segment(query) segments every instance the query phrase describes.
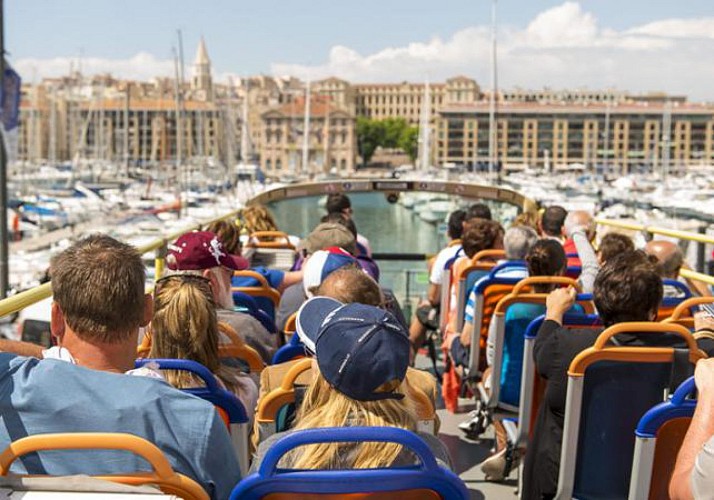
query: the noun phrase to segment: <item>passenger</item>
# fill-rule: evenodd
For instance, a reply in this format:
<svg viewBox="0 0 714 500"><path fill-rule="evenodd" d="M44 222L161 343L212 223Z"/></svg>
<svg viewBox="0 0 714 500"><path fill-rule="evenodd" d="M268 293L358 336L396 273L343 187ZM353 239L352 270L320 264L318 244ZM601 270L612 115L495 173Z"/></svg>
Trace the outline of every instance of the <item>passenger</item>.
<svg viewBox="0 0 714 500"><path fill-rule="evenodd" d="M370 277L357 268L347 266L339 269L329 274L317 289L316 296L332 298L345 304L358 303L378 307L384 307L384 297L377 283ZM268 366L261 372L259 400L272 390L279 387L285 375L298 360L294 360ZM437 390L435 377L426 371L414 369L410 367L407 371L406 379L408 387L414 387L425 393L435 405ZM301 374L297 380L297 384L305 386L310 382L309 374ZM256 445L261 441L257 425L253 438ZM297 335L301 335L300 330Z"/></svg>
<svg viewBox="0 0 714 500"><path fill-rule="evenodd" d="M466 221L474 219L492 220L492 214L490 208L486 204L482 203L474 203L467 209L465 219Z"/></svg>
<svg viewBox="0 0 714 500"><path fill-rule="evenodd" d="M407 333L388 312L375 307L358 304L343 304L330 298L316 297L307 302L298 313L298 322L306 343L314 345L313 379L308 388L297 415L297 423L292 430L274 435L259 445L252 467L256 471L269 447L284 435L299 430L326 427L365 426L398 427L414 431L418 428L416 414L403 383L408 369L410 344ZM368 468L413 465L415 458L399 445L384 443L328 444L308 445L286 455L281 461L280 467L301 469ZM449 455L441 441L431 434L418 433L441 463L450 466Z"/></svg>
<svg viewBox="0 0 714 500"><path fill-rule="evenodd" d="M248 314L235 311L231 288L231 281L234 271L248 269L248 261L242 257L228 254L215 234L207 231L185 233L169 246L166 262L168 269L167 274L190 274L199 275L209 279L217 307L218 321L226 323L233 328L244 341L258 352L263 360L268 364L277 348L277 336L267 331L259 321ZM221 334L221 342L229 341Z"/></svg>
<svg viewBox="0 0 714 500"><path fill-rule="evenodd" d="M439 326L439 317L441 301L441 287L443 283L443 275L444 269L448 262L452 260L462 251L461 240L463 229L463 223L466 217L466 210L456 210L450 214L447 226L447 236L450 242L437 255L429 271L429 283L427 291L427 298L418 305L410 325L409 332L410 341L414 350L418 349L424 342L428 329L437 330Z"/></svg>
<svg viewBox="0 0 714 500"><path fill-rule="evenodd" d="M345 193L336 193L328 195L325 208L326 208L328 214L335 213L340 213L349 219L353 219L353 211L350 199ZM359 233L356 238L357 244L362 247L362 251L369 257L371 257L372 253L371 247L368 239Z"/></svg>
<svg viewBox="0 0 714 500"><path fill-rule="evenodd" d="M523 226L531 228L537 232L538 230L538 216L537 212L533 211L525 211L517 215L513 222L511 226Z"/></svg>
<svg viewBox="0 0 714 500"><path fill-rule="evenodd" d="M645 247L645 252L649 255L656 257L662 266L663 270L663 279L680 280L680 272L682 269L691 270L691 267L685 262L683 253L679 246L671 241L661 240L654 240L647 243ZM712 295L705 283L681 277L685 282L694 295L705 296L710 296ZM682 291L671 286L665 284L665 297L683 297Z"/></svg>
<svg viewBox="0 0 714 500"><path fill-rule="evenodd" d="M530 303L517 303L508 308L504 319L506 328L503 346L499 400L516 408L519 402L525 331L532 320L545 313L545 305ZM562 276L566 269L566 255L562 246L554 240L539 240L532 248L526 258L529 276ZM496 453L481 463L481 470L485 473L487 481L501 481L513 470L517 468L521 457L517 450L508 447L507 436L505 428L500 420L494 420L496 443ZM486 391L490 393L490 373L495 354L496 331L495 322L491 321L489 331L486 352L487 363L489 367L484 373L483 378ZM533 286L533 293L549 293L558 286L550 284L537 284Z"/></svg>
<svg viewBox="0 0 714 500"><path fill-rule="evenodd" d="M470 347L470 343L474 325L475 289L485 277L476 281L468 296L464 314L464 323L460 334L456 333L446 340L453 361L460 366L467 366ZM533 247L538 241L538 234L529 227L521 226L513 226L506 231L503 240L506 260L501 262L526 260L528 255ZM502 278L526 278L529 274L529 267L514 266L502 269L496 275Z"/></svg>
<svg viewBox="0 0 714 500"><path fill-rule="evenodd" d="M302 256L305 259L319 250L330 247L340 247L354 256L356 252L355 237L343 225L334 223L324 223L318 225L300 244ZM290 316L297 311L302 304L307 298L301 281L289 287L283 292L276 316L276 324L279 330L283 331L286 323Z"/></svg>
<svg viewBox="0 0 714 500"><path fill-rule="evenodd" d="M237 226L233 223L225 219L211 222L206 228L206 231L216 234L222 243L225 250L229 255L242 256L242 246L240 238L240 232ZM284 291L288 287L302 280L302 273L298 271L285 272L277 269L271 269L259 266L260 267L250 267L249 270L256 272L265 277L269 285L280 292ZM247 277L233 277L232 282L233 286L239 286L243 287L258 286L259 284L255 279Z"/></svg>
<svg viewBox="0 0 714 500"><path fill-rule="evenodd" d="M581 269L578 279L583 293L592 293L595 279L599 269L597 257L592 245L595 235L596 226L592 217L588 212L582 211L572 211L567 216L563 228L563 232L567 239L564 244L564 249L567 254L577 254L577 258L569 257L567 262L568 266L579 266Z"/></svg>
<svg viewBox="0 0 714 500"><path fill-rule="evenodd" d="M603 236L598 247L597 254L597 260L599 265L603 265L612 259L623 253L634 251L635 249L634 243L631 238L623 234L611 232Z"/></svg>
<svg viewBox="0 0 714 500"><path fill-rule="evenodd" d="M145 270L140 255L134 248L104 235L94 235L77 242L51 260L51 272L54 298L51 317L51 329L59 347L76 365L55 359L39 360L0 352L0 413L4 417L0 430L0 447L4 449L13 441L34 434L72 432L120 432L133 434L153 442L164 452L174 470L195 479L216 499L227 498L241 473L225 425L211 404L176 390L161 380L149 377L133 377L121 375L133 368L140 327L148 323L152 314L152 299L144 292ZM146 462L125 451L58 451L41 455L43 460L31 459L16 461L10 469L16 473L63 475L81 474L100 475L147 469Z"/></svg>
<svg viewBox="0 0 714 500"><path fill-rule="evenodd" d="M500 224L494 221L477 218L474 218L465 222L465 228L462 239L462 245L466 256L458 259L452 267L452 276L459 276L464 268L470 264L472 258L480 251L490 249L503 249L503 229ZM442 395L447 409L452 412L456 412L458 405L458 396L461 384L456 368L453 363L448 363L444 373L442 388ZM458 281L454 280L451 287L451 299L445 331L442 332L444 340L441 347L447 356L451 340L456 332L457 318L460 312L456 310Z"/></svg>
<svg viewBox="0 0 714 500"><path fill-rule="evenodd" d="M242 239L244 244L248 242L251 234L261 231L280 231L273 216L266 206L258 204L254 204L244 208L241 213L242 224L242 229L246 234ZM299 239L293 236L289 236L289 242L297 247L299 243Z"/></svg>
<svg viewBox="0 0 714 500"><path fill-rule="evenodd" d="M313 297L321 283L333 272L344 267L350 267L361 270L355 258L344 249L337 247L329 247L323 250L320 250L311 255L306 261L303 269L304 273L302 284L306 297Z"/></svg>
<svg viewBox="0 0 714 500"><path fill-rule="evenodd" d="M571 255L575 254L575 257L568 257L568 267L577 267L581 266L581 260L578 254L578 249L575 242L570 235L568 229L577 227L582 229L588 242L592 242L595 238L596 230L596 225L592 216L589 212L581 210L576 210L568 213L563 224L563 232L566 239L563 244L566 254Z"/></svg>
<svg viewBox="0 0 714 500"><path fill-rule="evenodd" d="M697 406L682 445L679 451L673 473L669 485L669 492L671 500L688 500L694 498L701 499L710 498L714 489L714 482L712 476L714 465L714 359L710 358L701 360L697 363L695 371L695 380L697 391ZM695 313L695 329L700 332L706 330L710 336L714 336L714 320L707 313Z"/></svg>
<svg viewBox="0 0 714 500"><path fill-rule="evenodd" d="M252 377L236 368L221 364L219 357L219 331L215 304L209 280L201 276L180 274L165 277L157 281L154 293L154 315L150 324L151 348L149 357L154 358L184 359L198 362L215 374L219 382L242 402L248 416L252 418L257 404L258 388ZM173 386L181 389L205 386L201 379L189 371L163 371L166 380Z"/></svg>
<svg viewBox="0 0 714 500"><path fill-rule="evenodd" d="M539 331L534 346L534 360L539 374L548 381L546 392L539 410L532 439L526 453L523 480L523 499L551 498L556 492L561 447L562 443L568 367L577 354L586 348L592 346L601 330L569 330L562 328L563 314L572 307L575 297L574 289L561 289L554 290L548 297L546 319ZM644 252L636 251L611 259L598 273L594 287L594 302L605 328L626 321L651 321L655 319L663 293L658 266L652 262ZM669 335L632 335L617 337L621 346L677 346L682 341ZM698 339L699 347L709 353L714 352L711 339Z"/></svg>
<svg viewBox="0 0 714 500"><path fill-rule="evenodd" d="M562 243L564 242L563 233L563 226L568 212L561 206L554 205L546 208L543 212L538 225L540 234L542 238L553 239Z"/></svg>
<svg viewBox="0 0 714 500"><path fill-rule="evenodd" d="M363 246L357 241L357 252L355 256L363 270L369 274L375 281L379 282L380 272L378 265L371 257ZM321 218L321 223L336 223L344 225L357 239L358 236L357 229L353 219L346 217L343 213L335 212L326 215Z"/></svg>

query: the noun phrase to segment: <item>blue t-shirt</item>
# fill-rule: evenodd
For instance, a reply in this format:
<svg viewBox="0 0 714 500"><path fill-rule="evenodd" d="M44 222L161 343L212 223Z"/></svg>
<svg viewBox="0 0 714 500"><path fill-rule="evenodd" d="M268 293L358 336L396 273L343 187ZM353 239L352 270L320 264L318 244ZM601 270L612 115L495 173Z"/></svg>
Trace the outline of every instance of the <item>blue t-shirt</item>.
<svg viewBox="0 0 714 500"><path fill-rule="evenodd" d="M270 287L278 289L282 283L284 278L284 272L276 269L270 269L260 266L249 269L265 277ZM239 276L234 276L232 279L232 287L253 287L260 286L260 283L255 278Z"/></svg>
<svg viewBox="0 0 714 500"><path fill-rule="evenodd" d="M228 498L233 487L240 478L240 471L227 429L212 404L173 388L162 380L91 370L58 360L27 358L0 352L0 449L5 449L11 442L30 435L45 433L78 432L118 432L134 434L155 444L163 451L174 470L195 480L215 499ZM11 472L20 473L59 475L87 474L94 475L147 471L151 468L144 460L129 452L113 450L63 450L31 454L12 463Z"/></svg>

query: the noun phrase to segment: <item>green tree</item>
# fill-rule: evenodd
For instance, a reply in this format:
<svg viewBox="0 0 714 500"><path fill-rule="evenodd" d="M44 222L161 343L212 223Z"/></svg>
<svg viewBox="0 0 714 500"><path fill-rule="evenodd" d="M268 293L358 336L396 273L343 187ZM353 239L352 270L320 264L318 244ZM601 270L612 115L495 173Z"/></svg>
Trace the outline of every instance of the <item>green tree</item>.
<svg viewBox="0 0 714 500"><path fill-rule="evenodd" d="M382 120L375 120L364 117L357 117L356 130L359 154L365 164L370 161L378 147L400 149L413 160L417 157L417 150L418 128L410 127L404 118L389 118Z"/></svg>
<svg viewBox="0 0 714 500"><path fill-rule="evenodd" d="M376 149L382 144L383 136L383 125L378 121L363 117L358 117L356 127L359 154L362 158L363 163L368 163L371 159Z"/></svg>
<svg viewBox="0 0 714 500"><path fill-rule="evenodd" d="M416 160L418 153L418 137L419 133L417 127L413 126L404 129L399 139L398 147L407 154L412 162Z"/></svg>

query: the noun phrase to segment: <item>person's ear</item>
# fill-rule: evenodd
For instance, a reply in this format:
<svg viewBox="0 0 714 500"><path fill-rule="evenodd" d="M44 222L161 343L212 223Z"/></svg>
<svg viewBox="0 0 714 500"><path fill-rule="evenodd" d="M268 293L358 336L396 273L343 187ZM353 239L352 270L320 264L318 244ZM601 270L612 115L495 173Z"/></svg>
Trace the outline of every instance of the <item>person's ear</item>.
<svg viewBox="0 0 714 500"><path fill-rule="evenodd" d="M153 305L154 304L152 294L145 294L144 299L144 312L142 320L141 327L144 327L150 323L153 317L154 308Z"/></svg>
<svg viewBox="0 0 714 500"><path fill-rule="evenodd" d="M51 335L57 339L59 344L64 336L66 327L64 315L58 303L53 301L51 308L51 316L50 327Z"/></svg>

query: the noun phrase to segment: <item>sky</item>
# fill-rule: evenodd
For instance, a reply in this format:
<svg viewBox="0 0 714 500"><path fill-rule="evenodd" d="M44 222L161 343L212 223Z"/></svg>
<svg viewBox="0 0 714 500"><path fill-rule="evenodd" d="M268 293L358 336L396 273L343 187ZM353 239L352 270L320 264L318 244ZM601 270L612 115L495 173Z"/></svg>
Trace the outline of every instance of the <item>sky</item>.
<svg viewBox="0 0 714 500"><path fill-rule="evenodd" d="M475 78L484 89L490 86L490 32L491 0L306 0L202 0L5 0L5 42L8 59L26 81L65 74L80 63L84 73L112 72L117 77L143 79L173 75L172 49L177 46L177 29L182 31L187 71L189 75L199 38L204 36L213 67L214 78L224 82L228 77L262 74L316 79L334 75L354 82L441 81L457 74ZM663 1L659 0L498 0L498 85L504 89L578 88L626 90L639 93L661 91L687 96L694 101L714 101L714 2L710 0Z"/></svg>

